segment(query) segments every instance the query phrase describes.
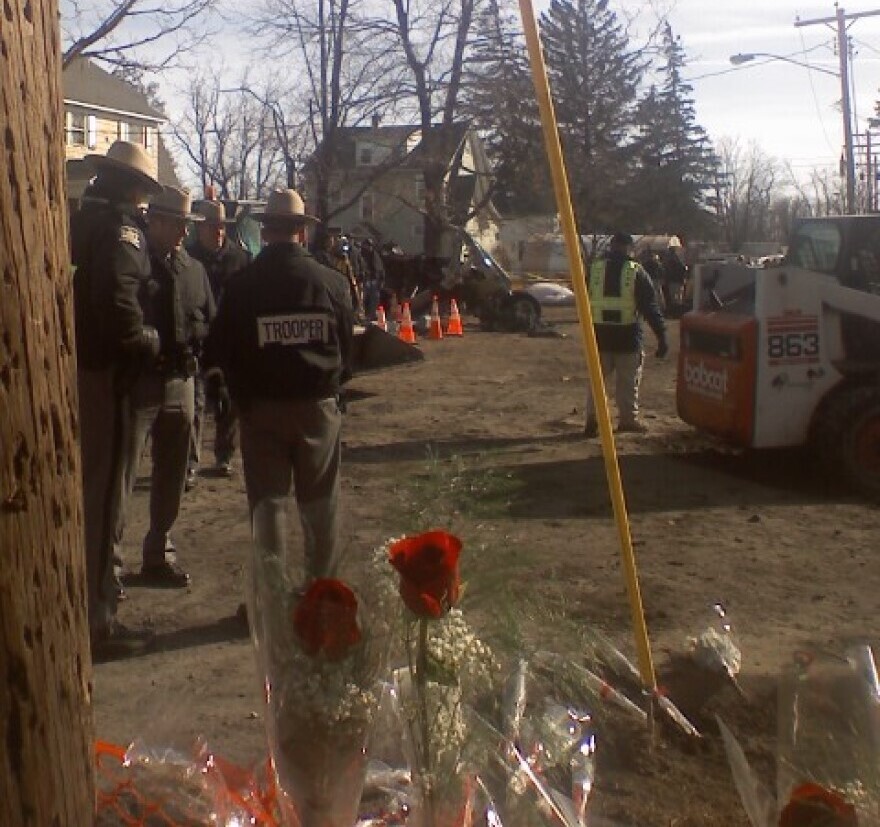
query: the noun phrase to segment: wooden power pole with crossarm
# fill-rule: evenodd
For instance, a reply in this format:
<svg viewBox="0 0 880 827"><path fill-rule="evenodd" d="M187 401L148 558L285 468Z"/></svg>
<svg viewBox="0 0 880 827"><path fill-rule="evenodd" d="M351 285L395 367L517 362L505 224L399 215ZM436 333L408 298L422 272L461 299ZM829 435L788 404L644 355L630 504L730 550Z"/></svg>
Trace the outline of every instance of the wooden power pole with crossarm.
<svg viewBox="0 0 880 827"><path fill-rule="evenodd" d="M809 20L796 19L795 26L800 27L819 24L836 26L837 38L837 47L840 69L839 74L841 86L841 100L844 129L844 161L846 177L846 212L850 214L855 213L855 160L851 104L849 60L846 33L846 21L869 16L880 15L880 10L846 14L844 9L836 4L836 16Z"/></svg>

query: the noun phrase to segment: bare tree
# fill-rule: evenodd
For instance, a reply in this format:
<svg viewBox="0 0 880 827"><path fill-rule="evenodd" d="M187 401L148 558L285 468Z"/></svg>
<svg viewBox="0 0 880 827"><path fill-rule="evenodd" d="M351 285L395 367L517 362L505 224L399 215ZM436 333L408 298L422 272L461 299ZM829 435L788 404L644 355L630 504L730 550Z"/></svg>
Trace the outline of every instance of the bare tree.
<svg viewBox="0 0 880 827"><path fill-rule="evenodd" d="M396 21L387 23L401 46L409 74L408 88L418 112L421 130L421 160L425 189L425 218L424 249L427 254L436 255L439 251L443 232L449 225L450 212L449 195L451 181L448 176L449 160L455 152L460 135L452 128L460 109L466 55L472 41L477 0L447 0L437 3L432 0L393 0Z"/></svg>
<svg viewBox="0 0 880 827"><path fill-rule="evenodd" d="M276 57L280 66L287 66L291 72L299 68L304 74L304 87L307 91L308 118L312 144L316 149L310 160L310 172L315 176L316 190L315 212L322 220L330 217L329 190L331 172L339 167L340 129L365 123L374 115L391 112L400 96L400 67L393 54L393 44L386 30L376 26L368 15L368 7L364 0L263 0L252 21L252 30ZM290 64L290 43L295 44L300 59Z"/></svg>
<svg viewBox="0 0 880 827"><path fill-rule="evenodd" d="M282 101L274 95L271 86L261 88L252 84L246 72L237 86L225 89L219 75L198 76L189 86L187 105L181 117L172 122L173 135L187 160L188 167L199 179L203 189L210 185L216 186L220 197L232 199L264 198L274 187L288 185L303 150L305 134L305 122L286 123Z"/></svg>
<svg viewBox="0 0 880 827"><path fill-rule="evenodd" d="M755 142L744 148L734 139L722 139L718 148L722 174L727 185L721 190L720 219L723 236L733 250L739 250L743 242L771 239L772 235L770 216L773 199L779 195L779 163L764 153Z"/></svg>
<svg viewBox="0 0 880 827"><path fill-rule="evenodd" d="M3 24L3 70L0 74L0 120L4 125L4 173L0 180L0 270L3 274L3 299L0 303L0 501L0 666L6 682L0 697L0 820L4 827L93 824L95 797L92 719L90 703L91 668L87 633L85 571L72 322L71 281L67 245L57 4L52 0L5 0Z"/></svg>
<svg viewBox="0 0 880 827"><path fill-rule="evenodd" d="M787 165L788 187L794 192L791 209L791 219L808 216L824 216L844 213L845 197L845 180L828 169L813 169L806 181Z"/></svg>
<svg viewBox="0 0 880 827"><path fill-rule="evenodd" d="M816 169L811 172L808 186L812 192L811 203L813 207L813 214L818 216L841 215L846 212L845 201L845 182L844 178L827 169L822 170Z"/></svg>
<svg viewBox="0 0 880 827"><path fill-rule="evenodd" d="M64 47L62 64L65 68L77 56L97 58L118 67L136 66L153 70L171 67L185 54L203 42L209 33L209 14L217 4L217 0L61 0L61 24Z"/></svg>

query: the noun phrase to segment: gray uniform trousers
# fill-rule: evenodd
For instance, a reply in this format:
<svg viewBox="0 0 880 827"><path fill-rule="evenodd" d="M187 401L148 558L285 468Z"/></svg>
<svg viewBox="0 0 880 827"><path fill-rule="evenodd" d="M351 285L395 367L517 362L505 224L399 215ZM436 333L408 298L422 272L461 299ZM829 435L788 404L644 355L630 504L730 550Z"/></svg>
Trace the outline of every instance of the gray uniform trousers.
<svg viewBox="0 0 880 827"><path fill-rule="evenodd" d="M122 460L120 446L122 410L123 403L114 387L114 369L88 370L80 368L77 372L79 407L79 420L88 600L88 616L90 632L94 636L107 630L116 615L117 599L112 561L112 551L114 503L121 478Z"/></svg>
<svg viewBox="0 0 880 827"><path fill-rule="evenodd" d="M191 442L188 467L194 470L201 465L201 455L202 435L206 411L206 390L204 376L200 373L193 378L194 386L194 415L191 433Z"/></svg>
<svg viewBox="0 0 880 827"><path fill-rule="evenodd" d="M618 420L620 425L633 425L637 420L639 411L638 402L639 387L642 373L643 354L641 350L632 352L600 352L600 358L603 378L608 385L613 375L615 382L615 396L618 412ZM586 417L588 421L595 420L595 411L593 399L592 386L588 382L586 402Z"/></svg>
<svg viewBox="0 0 880 827"><path fill-rule="evenodd" d="M293 487L303 533L305 582L335 576L340 562L338 535L338 513L341 455L341 415L335 398L310 400L281 400L257 399L250 402L240 419L241 448L246 487L252 516L259 514L261 525L254 527L264 548L287 559L286 503Z"/></svg>
<svg viewBox="0 0 880 827"><path fill-rule="evenodd" d="M113 522L115 551L120 554L128 505L136 482L139 463L149 435L152 439L152 470L150 494L150 526L143 544L143 562L145 566L160 564L166 559L173 560L176 555L168 534L178 515L184 489L194 413L194 379L175 376L168 377L150 371L139 378L131 390L123 409L122 434L123 471L121 476L118 502Z"/></svg>
<svg viewBox="0 0 880 827"><path fill-rule="evenodd" d="M215 460L217 464L230 462L238 446L239 438L239 416L236 406L232 405L223 415L218 414L215 407L215 441L214 448Z"/></svg>

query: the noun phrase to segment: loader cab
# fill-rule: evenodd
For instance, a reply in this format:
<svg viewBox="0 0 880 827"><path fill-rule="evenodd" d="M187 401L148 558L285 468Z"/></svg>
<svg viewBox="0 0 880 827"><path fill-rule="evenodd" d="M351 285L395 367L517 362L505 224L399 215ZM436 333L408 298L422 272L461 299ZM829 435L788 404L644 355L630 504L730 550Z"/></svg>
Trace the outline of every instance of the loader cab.
<svg viewBox="0 0 880 827"><path fill-rule="evenodd" d="M836 276L842 285L866 292L880 294L880 215L862 215L858 216L836 216L800 220L793 228L788 251L784 263L791 266Z"/></svg>
<svg viewBox="0 0 880 827"><path fill-rule="evenodd" d="M835 277L841 285L862 292L880 294L880 215L860 215L856 216L832 216L799 220L794 226L784 264ZM843 313L841 317L841 333L847 360L856 364L880 364L880 323L864 317Z"/></svg>

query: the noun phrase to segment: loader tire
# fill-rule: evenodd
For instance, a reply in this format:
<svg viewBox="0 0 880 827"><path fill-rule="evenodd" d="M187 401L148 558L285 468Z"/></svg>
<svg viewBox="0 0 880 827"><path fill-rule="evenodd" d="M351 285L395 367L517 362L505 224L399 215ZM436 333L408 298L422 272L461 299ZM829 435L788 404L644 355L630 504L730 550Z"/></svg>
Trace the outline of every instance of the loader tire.
<svg viewBox="0 0 880 827"><path fill-rule="evenodd" d="M817 415L816 431L817 443L820 458L827 467L837 471L845 484L873 500L880 500L880 385L868 384L840 388L824 401Z"/></svg>

